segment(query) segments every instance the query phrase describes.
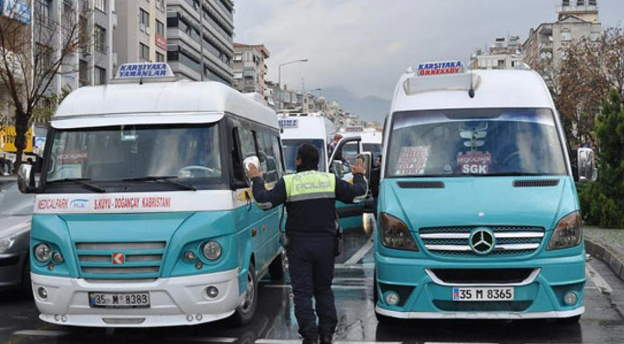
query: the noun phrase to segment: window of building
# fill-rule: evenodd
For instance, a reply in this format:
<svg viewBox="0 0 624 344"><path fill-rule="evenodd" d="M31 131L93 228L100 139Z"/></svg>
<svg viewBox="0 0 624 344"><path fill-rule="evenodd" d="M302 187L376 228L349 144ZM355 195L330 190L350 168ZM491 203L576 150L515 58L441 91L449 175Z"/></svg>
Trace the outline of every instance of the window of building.
<svg viewBox="0 0 624 344"><path fill-rule="evenodd" d="M577 6L583 6L584 4L584 0L577 0Z"/></svg>
<svg viewBox="0 0 624 344"><path fill-rule="evenodd" d="M106 0L94 0L94 5L95 9L97 9L103 12L106 12Z"/></svg>
<svg viewBox="0 0 624 344"><path fill-rule="evenodd" d="M253 52L247 51L248 52L244 52L244 62L253 62L254 60L254 56Z"/></svg>
<svg viewBox="0 0 624 344"><path fill-rule="evenodd" d="M146 11L142 9L140 11L140 28L143 32L144 31L148 28L149 28L149 13Z"/></svg>
<svg viewBox="0 0 624 344"><path fill-rule="evenodd" d="M234 62L241 62L242 60L242 53L235 53L234 56Z"/></svg>
<svg viewBox="0 0 624 344"><path fill-rule="evenodd" d="M36 0L35 6L34 13L36 13L36 17L43 25L47 25L51 24L52 18L51 19L52 9L52 0Z"/></svg>
<svg viewBox="0 0 624 344"><path fill-rule="evenodd" d="M106 53L106 47L107 49L106 40L106 29L103 28L98 25L94 25L94 46L95 50L104 53Z"/></svg>
<svg viewBox="0 0 624 344"><path fill-rule="evenodd" d="M79 63L79 82L80 86L85 86L90 85L89 69L88 62L84 60L80 60Z"/></svg>
<svg viewBox="0 0 624 344"><path fill-rule="evenodd" d="M99 67L95 66L97 67L94 67L94 85L103 85L107 83L106 73L106 69Z"/></svg>
<svg viewBox="0 0 624 344"><path fill-rule="evenodd" d="M165 28L164 23L163 23L158 20L156 20L156 32L158 35L165 36Z"/></svg>
<svg viewBox="0 0 624 344"><path fill-rule="evenodd" d="M150 59L150 53L149 48L147 45L140 43L140 60L143 61L149 61Z"/></svg>
<svg viewBox="0 0 624 344"><path fill-rule="evenodd" d="M156 62L165 62L165 59L164 54L157 52L156 53Z"/></svg>
<svg viewBox="0 0 624 344"><path fill-rule="evenodd" d="M43 44L37 43L35 53L35 61L38 65L39 71L41 74L46 73L46 71L52 67L53 49L49 46Z"/></svg>
<svg viewBox="0 0 624 344"><path fill-rule="evenodd" d="M156 0L156 8L159 10L164 11L164 7L163 0Z"/></svg>
<svg viewBox="0 0 624 344"><path fill-rule="evenodd" d="M564 41L570 41L571 39L571 34L569 30L565 29L561 31L561 40Z"/></svg>

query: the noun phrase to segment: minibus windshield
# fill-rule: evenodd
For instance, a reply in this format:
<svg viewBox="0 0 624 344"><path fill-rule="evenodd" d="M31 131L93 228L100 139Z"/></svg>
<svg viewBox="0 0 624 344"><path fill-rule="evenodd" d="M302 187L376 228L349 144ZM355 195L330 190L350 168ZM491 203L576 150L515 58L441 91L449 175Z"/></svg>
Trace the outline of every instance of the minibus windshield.
<svg viewBox="0 0 624 344"><path fill-rule="evenodd" d="M325 164L326 158L324 152L324 141L319 139L318 140L308 139L283 139L282 143L286 168L286 173L289 174L296 173L296 154L299 146L304 143L309 143L315 146L319 151L319 171L325 171Z"/></svg>
<svg viewBox="0 0 624 344"><path fill-rule="evenodd" d="M182 189L191 189L188 184L194 184L196 180L220 180L222 175L218 125L214 124L193 125L189 124L169 124L165 125L133 125L87 128L65 130L55 129L52 144L47 153L47 168L45 174L47 184L70 182L81 185L85 188L97 189L93 182L120 182L135 183L146 182L167 184L171 187L177 185Z"/></svg>
<svg viewBox="0 0 624 344"><path fill-rule="evenodd" d="M415 111L399 112L394 114L388 152L387 177L434 177L547 175L566 175L566 169L562 142L560 140L552 111L548 109L461 109L455 110Z"/></svg>

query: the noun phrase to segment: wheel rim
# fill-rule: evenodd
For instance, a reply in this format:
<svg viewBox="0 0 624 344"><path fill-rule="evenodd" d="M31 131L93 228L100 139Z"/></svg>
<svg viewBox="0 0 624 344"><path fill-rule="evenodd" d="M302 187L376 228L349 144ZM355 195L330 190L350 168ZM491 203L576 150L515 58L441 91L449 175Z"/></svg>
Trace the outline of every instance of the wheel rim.
<svg viewBox="0 0 624 344"><path fill-rule="evenodd" d="M254 280L253 275L251 271L249 271L247 277L247 288L245 292L245 296L240 306L240 308L241 312L246 313L250 311L253 305L255 295Z"/></svg>

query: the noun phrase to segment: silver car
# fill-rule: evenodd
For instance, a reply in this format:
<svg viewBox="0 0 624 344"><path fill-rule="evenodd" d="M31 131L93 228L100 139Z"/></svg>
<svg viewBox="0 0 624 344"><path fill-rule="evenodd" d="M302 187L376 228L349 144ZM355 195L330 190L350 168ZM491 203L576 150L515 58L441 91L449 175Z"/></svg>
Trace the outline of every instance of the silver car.
<svg viewBox="0 0 624 344"><path fill-rule="evenodd" d="M34 202L34 195L30 194L23 194L19 191L16 177L0 177L0 290L11 289L17 289L27 296L32 294L30 279L29 250L29 240L32 214Z"/></svg>

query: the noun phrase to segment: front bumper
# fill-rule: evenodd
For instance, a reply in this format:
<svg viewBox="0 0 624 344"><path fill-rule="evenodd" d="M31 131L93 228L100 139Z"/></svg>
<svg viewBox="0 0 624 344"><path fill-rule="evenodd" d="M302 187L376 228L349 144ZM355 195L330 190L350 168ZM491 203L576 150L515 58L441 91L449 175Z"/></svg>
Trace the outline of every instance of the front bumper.
<svg viewBox="0 0 624 344"><path fill-rule="evenodd" d="M539 259L518 262L481 264L457 263L452 264L426 259L410 259L385 257L376 252L375 257L376 263L377 289L379 300L376 306L377 313L390 317L408 319L519 319L544 318L570 318L584 313L583 300L583 293L586 280L585 273L585 255L559 258ZM523 283L474 283L455 285L459 283L444 283L430 274L432 269L491 269L495 267L499 269L533 269L537 272ZM452 300L452 286L465 287L514 287L514 301L472 301L460 302ZM387 305L385 296L390 290L400 294L400 302L395 305ZM570 290L578 296L575 304L567 305L562 298Z"/></svg>
<svg viewBox="0 0 624 344"><path fill-rule="evenodd" d="M83 279L55 277L36 274L31 275L36 306L41 313L40 318L47 322L61 325L95 327L152 327L194 325L220 320L231 315L242 300L243 295L239 295L238 276L238 268L227 271L202 275L159 279L147 282L117 281L90 281ZM92 308L89 304L88 292L149 292L151 304L149 308ZM215 299L207 296L205 290L209 286L218 287L219 293ZM47 290L47 297L42 300L37 291L41 286Z"/></svg>

